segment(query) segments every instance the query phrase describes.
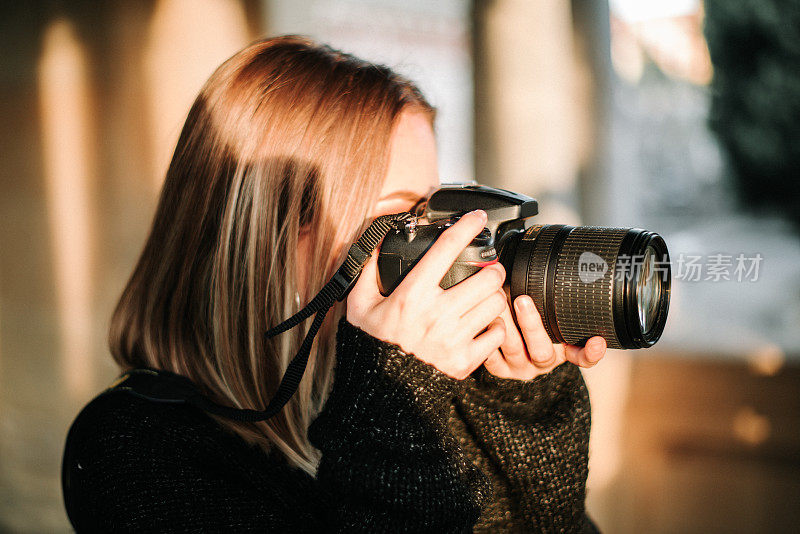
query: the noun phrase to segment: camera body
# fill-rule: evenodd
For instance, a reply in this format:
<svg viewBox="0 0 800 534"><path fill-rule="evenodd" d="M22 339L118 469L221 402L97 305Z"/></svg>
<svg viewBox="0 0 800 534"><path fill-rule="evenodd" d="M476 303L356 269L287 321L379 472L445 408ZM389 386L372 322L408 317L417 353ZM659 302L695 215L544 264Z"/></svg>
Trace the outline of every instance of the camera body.
<svg viewBox="0 0 800 534"><path fill-rule="evenodd" d="M391 293L442 233L465 213L477 209L486 211L488 218L485 228L462 252L440 282L442 288L447 289L492 263L500 262L506 270L506 280L512 300L525 293L532 298L540 314L545 329L553 342L580 345L596 334L604 337L610 348L643 348L651 346L659 339L666 322L670 296L671 270L666 243L657 233L637 228L526 224L527 220L538 213L538 201L521 194L475 184L443 185L413 211L414 219L384 237L378 257L379 287L384 297ZM425 219L426 224L419 224L417 218Z"/></svg>
<svg viewBox="0 0 800 534"><path fill-rule="evenodd" d="M438 189L423 203L418 206L415 216L426 219L430 224L419 224L414 220L384 237L378 258L379 286L384 297L390 294L441 234L464 214L475 209L482 209L487 213L488 219L485 228L459 256L440 283L442 289L447 289L475 273L483 267L499 261L499 244L511 234L523 231L525 219L538 214L538 204L536 200L521 194L475 184L447 184Z"/></svg>

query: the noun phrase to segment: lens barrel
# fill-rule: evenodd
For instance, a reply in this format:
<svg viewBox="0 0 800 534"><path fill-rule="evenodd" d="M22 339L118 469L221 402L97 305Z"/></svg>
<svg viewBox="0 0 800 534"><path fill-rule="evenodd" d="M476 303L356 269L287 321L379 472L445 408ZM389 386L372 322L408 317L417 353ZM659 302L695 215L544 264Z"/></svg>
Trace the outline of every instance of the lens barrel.
<svg viewBox="0 0 800 534"><path fill-rule="evenodd" d="M535 225L504 240L500 248L500 259L509 274L512 299L524 293L532 297L540 313L547 333L554 342L583 345L590 336L598 335L605 338L609 348L643 348L653 345L660 337L666 321L669 304L671 273L668 251L664 241L657 233L635 228L616 228L591 226Z"/></svg>

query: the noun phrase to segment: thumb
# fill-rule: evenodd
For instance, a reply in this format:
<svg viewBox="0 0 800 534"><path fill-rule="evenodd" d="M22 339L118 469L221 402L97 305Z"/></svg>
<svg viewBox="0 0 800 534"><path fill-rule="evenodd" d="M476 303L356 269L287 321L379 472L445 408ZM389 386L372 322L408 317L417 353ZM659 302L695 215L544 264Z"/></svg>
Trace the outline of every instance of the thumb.
<svg viewBox="0 0 800 534"><path fill-rule="evenodd" d="M378 285L378 276L377 261L378 251L376 250L372 255L363 268L359 278L347 298L348 315L351 310L358 312L362 312L372 308L385 299L380 292Z"/></svg>

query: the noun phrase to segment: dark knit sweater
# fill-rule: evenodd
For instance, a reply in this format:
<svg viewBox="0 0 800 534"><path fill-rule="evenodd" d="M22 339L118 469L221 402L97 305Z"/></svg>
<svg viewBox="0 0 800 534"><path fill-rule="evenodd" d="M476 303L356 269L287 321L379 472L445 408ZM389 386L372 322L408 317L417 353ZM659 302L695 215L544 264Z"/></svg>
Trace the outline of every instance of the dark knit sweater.
<svg viewBox="0 0 800 534"><path fill-rule="evenodd" d="M483 371L464 381L454 380L394 346L374 338L343 320L337 335L337 365L334 385L324 410L309 429L309 438L322 454L316 478L289 466L278 453L267 454L226 430L204 413L186 405L156 404L122 392L103 394L90 403L77 418L66 443L64 497L70 519L78 532L216 532L220 531L319 532L594 532L594 527L584 511L589 421L589 398L578 368L569 362L531 381L501 380Z"/></svg>

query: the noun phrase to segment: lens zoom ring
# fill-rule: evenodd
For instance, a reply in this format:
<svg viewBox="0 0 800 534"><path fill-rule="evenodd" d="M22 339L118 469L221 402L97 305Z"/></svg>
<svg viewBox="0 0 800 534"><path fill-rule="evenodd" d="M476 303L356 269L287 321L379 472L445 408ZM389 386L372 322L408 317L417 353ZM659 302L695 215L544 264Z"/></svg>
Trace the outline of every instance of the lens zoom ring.
<svg viewBox="0 0 800 534"><path fill-rule="evenodd" d="M533 300L542 317L542 321L551 340L558 343L558 339L546 318L546 312L544 295L546 267L548 262L548 255L553 247L553 241L556 235L563 225L549 225L543 227L535 238L535 245L529 261L526 284L526 292ZM532 233L533 227L527 233L526 238Z"/></svg>
<svg viewBox="0 0 800 534"><path fill-rule="evenodd" d="M599 335L605 338L609 348L622 348L616 336L612 310L614 270L620 245L627 232L625 228L615 228L582 226L574 229L567 238L559 255L555 286L555 311L558 327L565 340L571 344L583 344L592 335ZM605 271L601 274L602 264L605 264Z"/></svg>

